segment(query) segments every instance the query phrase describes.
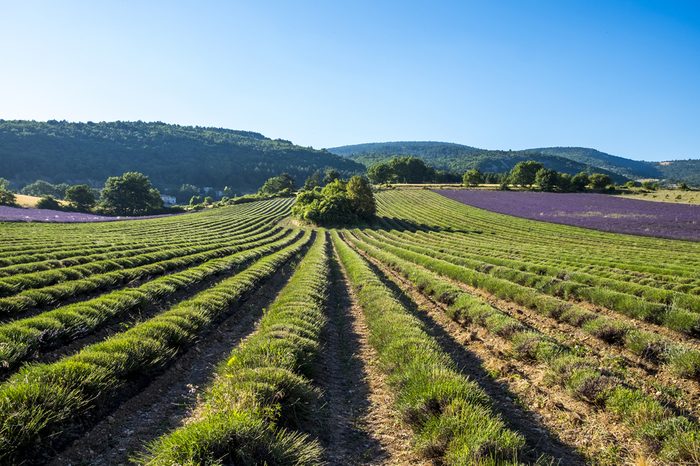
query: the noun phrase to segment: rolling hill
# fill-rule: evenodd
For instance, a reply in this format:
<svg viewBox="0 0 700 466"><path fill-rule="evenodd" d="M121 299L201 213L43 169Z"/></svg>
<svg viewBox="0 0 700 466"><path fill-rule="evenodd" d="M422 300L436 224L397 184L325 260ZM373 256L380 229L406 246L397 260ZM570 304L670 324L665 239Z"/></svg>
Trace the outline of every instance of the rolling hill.
<svg viewBox="0 0 700 466"><path fill-rule="evenodd" d="M472 168L476 168L489 172L504 172L510 170L518 161L537 159L549 168L572 174L581 171L593 171L611 174L615 180L652 178L673 181L685 181L694 185L700 185L700 160L684 160L664 162L645 162L612 155L593 149L578 147L558 147L540 148L512 151L488 150L459 144L428 141L371 143L330 148L329 151L367 165L398 155L415 155L435 167L460 173Z"/></svg>
<svg viewBox="0 0 700 466"><path fill-rule="evenodd" d="M8 179L16 186L22 186L41 178L50 182L87 183L100 187L107 177L120 174L126 171L139 171L149 176L155 185L162 190L177 189L183 182L220 189L227 185L240 194L254 191L269 177L288 171L300 185L314 170L332 167L345 174L363 172L364 166L326 151L295 145L288 141L268 138L258 133L217 128L184 126L161 123L129 122L73 123L62 121L37 122L0 120L0 176Z"/></svg>

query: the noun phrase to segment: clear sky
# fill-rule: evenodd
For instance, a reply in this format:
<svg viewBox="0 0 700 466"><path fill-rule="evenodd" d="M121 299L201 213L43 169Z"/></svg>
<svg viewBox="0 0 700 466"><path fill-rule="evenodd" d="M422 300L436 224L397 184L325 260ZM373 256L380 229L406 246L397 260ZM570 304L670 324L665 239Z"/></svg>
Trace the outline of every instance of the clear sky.
<svg viewBox="0 0 700 466"><path fill-rule="evenodd" d="M73 121L150 120L251 130L318 148L365 142L400 140L441 140L494 149L517 149L557 145L594 147L607 152L638 159L700 158L700 1L544 0L422 1L314 1L292 0L268 1L64 1L0 0L0 119L64 119Z"/></svg>

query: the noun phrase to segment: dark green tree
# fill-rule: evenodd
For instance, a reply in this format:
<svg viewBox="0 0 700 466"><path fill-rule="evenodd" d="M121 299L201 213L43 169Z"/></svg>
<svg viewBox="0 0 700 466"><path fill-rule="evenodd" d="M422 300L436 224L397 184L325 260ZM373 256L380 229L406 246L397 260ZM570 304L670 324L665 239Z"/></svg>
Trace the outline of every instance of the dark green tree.
<svg viewBox="0 0 700 466"><path fill-rule="evenodd" d="M550 192L553 191L559 187L559 175L556 171L545 168L540 168L536 173L535 180L535 184L537 184L542 191L546 191Z"/></svg>
<svg viewBox="0 0 700 466"><path fill-rule="evenodd" d="M368 219L375 215L376 211L376 205L370 182L366 178L359 176L352 176L347 184L347 196L351 203L356 214L361 218Z"/></svg>
<svg viewBox="0 0 700 466"><path fill-rule="evenodd" d="M572 190L572 175L565 173L558 173L558 179L557 183L560 190L564 192L568 192Z"/></svg>
<svg viewBox="0 0 700 466"><path fill-rule="evenodd" d="M593 189L600 190L605 189L613 183L611 177L605 174L597 173L592 173L589 178L589 183Z"/></svg>
<svg viewBox="0 0 700 466"><path fill-rule="evenodd" d="M657 190L659 187L658 183L657 183L653 181L646 180L641 183L641 185L644 189L652 191Z"/></svg>
<svg viewBox="0 0 700 466"><path fill-rule="evenodd" d="M16 206L16 198L14 193L10 191L9 185L9 181L3 178L0 178L0 205L7 206Z"/></svg>
<svg viewBox="0 0 700 466"><path fill-rule="evenodd" d="M101 194L101 207L105 212L116 215L147 215L156 212L163 208L163 203L158 190L153 187L148 177L138 172L127 172L121 176L109 177L106 182Z"/></svg>
<svg viewBox="0 0 700 466"><path fill-rule="evenodd" d="M49 195L41 197L36 204L36 208L41 209L60 210L62 206L54 197Z"/></svg>
<svg viewBox="0 0 700 466"><path fill-rule="evenodd" d="M511 183L522 186L526 186L529 187L535 183L536 174L540 169L544 168L542 163L530 160L528 161L518 162L513 168L510 173L510 179Z"/></svg>
<svg viewBox="0 0 700 466"><path fill-rule="evenodd" d="M73 208L80 211L87 211L94 207L96 203L95 195L90 186L83 184L78 185L73 185L66 189L65 200L68 201Z"/></svg>
<svg viewBox="0 0 700 466"><path fill-rule="evenodd" d="M309 190L322 186L324 175L320 170L316 170L305 180L304 187L305 190Z"/></svg>
<svg viewBox="0 0 700 466"><path fill-rule="evenodd" d="M65 196L65 192L69 185L63 183L55 185L43 180L38 180L27 185L22 188L21 193L27 195L39 197L46 196L51 196L55 198L63 199Z"/></svg>
<svg viewBox="0 0 700 466"><path fill-rule="evenodd" d="M340 172L336 169L328 168L325 172L323 179L323 184L326 185L335 181L341 178Z"/></svg>
<svg viewBox="0 0 700 466"><path fill-rule="evenodd" d="M574 175L571 181L571 189L575 191L584 191L590 182L589 175L584 172L579 172L578 174Z"/></svg>
<svg viewBox="0 0 700 466"><path fill-rule="evenodd" d="M484 178L481 172L477 169L471 169L464 173L463 178L463 184L466 186L475 186L484 182Z"/></svg>
<svg viewBox="0 0 700 466"><path fill-rule="evenodd" d="M182 184L178 190L177 195L176 193L176 198L179 203L183 203L188 201L194 196L200 195L200 189L192 184Z"/></svg>
<svg viewBox="0 0 700 466"><path fill-rule="evenodd" d="M275 195L291 195L294 190L294 179L287 173L280 174L282 175L268 178L259 190L259 194L268 196Z"/></svg>
<svg viewBox="0 0 700 466"><path fill-rule="evenodd" d="M375 163L368 168L367 173L368 178L374 183L378 184L385 183L392 181L393 173L388 163Z"/></svg>

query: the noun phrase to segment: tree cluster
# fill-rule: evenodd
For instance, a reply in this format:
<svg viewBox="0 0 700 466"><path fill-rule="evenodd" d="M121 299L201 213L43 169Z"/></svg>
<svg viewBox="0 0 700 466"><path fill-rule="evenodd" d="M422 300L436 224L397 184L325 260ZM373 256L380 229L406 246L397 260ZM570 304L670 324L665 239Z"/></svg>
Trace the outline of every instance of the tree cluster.
<svg viewBox="0 0 700 466"><path fill-rule="evenodd" d="M317 187L299 192L292 210L292 214L304 221L320 225L337 225L350 224L360 221L370 220L376 214L376 204L370 183L365 177L353 176L347 181L336 179L322 187Z"/></svg>
<svg viewBox="0 0 700 466"><path fill-rule="evenodd" d="M412 183L435 182L443 181L445 175L436 171L433 167L428 166L424 161L416 157L408 156L403 157L395 157L383 162L375 163L368 168L367 173L369 180L376 184L389 183Z"/></svg>
<svg viewBox="0 0 700 466"><path fill-rule="evenodd" d="M516 164L510 172L500 180L502 189L508 189L509 185L516 185L524 188L552 192L556 191L560 192L583 191L588 188L599 191L608 189L614 182L609 175L598 173L589 174L585 172L581 172L573 176L550 169L544 167L542 163L535 161L524 161ZM485 175L475 168L464 173L463 182L464 186L475 186L485 181Z"/></svg>

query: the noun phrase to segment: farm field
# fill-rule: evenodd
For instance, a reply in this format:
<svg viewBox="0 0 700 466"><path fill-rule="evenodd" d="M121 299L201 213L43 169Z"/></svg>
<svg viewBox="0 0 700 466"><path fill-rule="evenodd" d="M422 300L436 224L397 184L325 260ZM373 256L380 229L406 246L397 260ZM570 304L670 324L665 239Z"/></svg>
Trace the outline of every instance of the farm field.
<svg viewBox="0 0 700 466"><path fill-rule="evenodd" d="M134 221L82 223L3 222L0 231L0 464L304 464L438 464L461 465L534 464L700 464L700 242L612 233L494 213L424 189L396 189L377 192L377 220L363 227L330 229L305 227L290 217L293 198L281 198L207 210L199 213ZM687 224L680 230L700 235Z"/></svg>
<svg viewBox="0 0 700 466"><path fill-rule="evenodd" d="M688 191L668 190L660 189L660 190L648 192L638 192L620 195L621 198L644 200L648 201L665 202L695 205L700 205L700 191Z"/></svg>
<svg viewBox="0 0 700 466"><path fill-rule="evenodd" d="M34 222L57 223L97 222L119 221L119 220L156 218L163 217L167 215L158 215L139 217L130 217L106 216L80 212L61 211L46 209L41 209L33 208L33 205L22 204L21 198L32 198L34 197L18 195L18 201L24 208L0 206L0 221L15 221Z"/></svg>
<svg viewBox="0 0 700 466"><path fill-rule="evenodd" d="M663 203L653 203L640 200L595 193L562 193L466 190L438 190L437 192L451 199L473 206L504 214L530 219L594 229L604 231L675 239L700 240L700 206Z"/></svg>

